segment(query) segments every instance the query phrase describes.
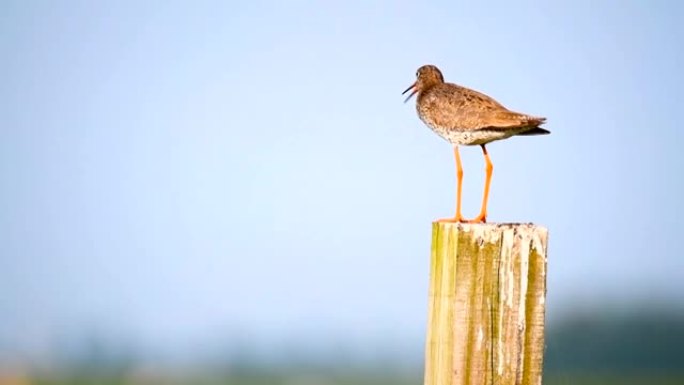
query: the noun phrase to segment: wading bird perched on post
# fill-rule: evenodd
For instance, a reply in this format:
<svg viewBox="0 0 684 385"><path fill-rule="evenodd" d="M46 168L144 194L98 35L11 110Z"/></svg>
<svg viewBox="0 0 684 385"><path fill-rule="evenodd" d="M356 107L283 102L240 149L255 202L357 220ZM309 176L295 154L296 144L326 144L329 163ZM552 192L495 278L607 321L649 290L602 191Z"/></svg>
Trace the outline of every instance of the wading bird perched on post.
<svg viewBox="0 0 684 385"><path fill-rule="evenodd" d="M550 134L549 130L539 127L547 118L532 116L511 111L487 95L455 84L445 82L442 74L436 66L424 65L417 70L415 82L402 93L411 92L405 102L417 93L416 108L420 119L437 134L453 145L457 176L456 211L455 217L438 220L442 222L467 222L471 223L486 222L489 189L493 167L486 149L485 145L490 142L518 135L533 135ZM480 214L472 220L463 219L461 212L461 197L463 172L458 147L460 145L481 145L486 163L486 177L482 204Z"/></svg>

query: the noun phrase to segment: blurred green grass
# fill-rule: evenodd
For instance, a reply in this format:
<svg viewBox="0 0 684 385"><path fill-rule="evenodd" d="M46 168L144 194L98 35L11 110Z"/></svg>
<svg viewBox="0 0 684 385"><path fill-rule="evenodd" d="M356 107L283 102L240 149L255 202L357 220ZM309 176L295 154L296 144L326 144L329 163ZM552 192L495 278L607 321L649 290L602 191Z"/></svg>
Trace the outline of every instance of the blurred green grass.
<svg viewBox="0 0 684 385"><path fill-rule="evenodd" d="M376 374L372 375L304 375L286 374L223 376L167 376L162 373L144 377L69 375L30 378L14 381L0 379L0 385L20 384L45 385L171 385L218 385L222 384L249 385L417 385L422 384L422 376L397 376ZM679 385L684 384L684 375L649 374L607 374L603 375L591 374L556 374L544 376L544 385Z"/></svg>
<svg viewBox="0 0 684 385"><path fill-rule="evenodd" d="M333 351L317 355L309 351L286 346L277 351L288 352L270 363L257 354L243 349L233 350L217 359L183 369L173 364L154 366L152 360L145 364L144 355L132 349L124 349L123 353L106 345L85 341L84 348L68 354L68 349L54 356L62 359L43 366L18 363L14 366L0 365L0 385L211 385L226 384L249 385L422 385L422 358L402 363L379 359L376 363L354 364L346 355L336 355ZM678 310L645 311L646 307L637 308L637 312L613 314L604 310L576 312L548 330L544 364L544 385L684 385L684 356L680 353L684 342L684 313Z"/></svg>

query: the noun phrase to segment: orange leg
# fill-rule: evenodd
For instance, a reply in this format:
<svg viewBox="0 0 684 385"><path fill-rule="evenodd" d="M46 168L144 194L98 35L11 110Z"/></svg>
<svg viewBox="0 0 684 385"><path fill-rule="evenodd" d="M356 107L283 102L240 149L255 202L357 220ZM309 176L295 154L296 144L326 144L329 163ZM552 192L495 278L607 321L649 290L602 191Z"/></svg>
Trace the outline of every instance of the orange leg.
<svg viewBox="0 0 684 385"><path fill-rule="evenodd" d="M455 217L451 218L446 218L437 220L440 222L466 222L461 213L461 196L462 188L463 172L458 146L454 145L454 153L456 168L457 183L456 206L456 213Z"/></svg>
<svg viewBox="0 0 684 385"><path fill-rule="evenodd" d="M489 191L492 173L493 171L493 166L486 149L484 144L480 146L482 148L486 164L486 168L485 169L486 173L486 177L484 191L483 199L480 214L475 218L466 222L473 223L485 223L487 214L487 207Z"/></svg>

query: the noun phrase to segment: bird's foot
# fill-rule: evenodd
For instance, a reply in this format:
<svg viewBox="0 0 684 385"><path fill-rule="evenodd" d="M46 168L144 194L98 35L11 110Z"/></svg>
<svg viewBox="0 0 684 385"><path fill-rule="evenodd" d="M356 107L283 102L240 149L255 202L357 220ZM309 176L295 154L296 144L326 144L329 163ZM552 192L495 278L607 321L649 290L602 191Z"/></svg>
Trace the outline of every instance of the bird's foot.
<svg viewBox="0 0 684 385"><path fill-rule="evenodd" d="M481 214L476 217L477 218L469 219L465 219L464 217L460 216L456 216L452 218L446 218L438 219L437 222L442 223L466 223L470 224L481 223L486 223L486 214Z"/></svg>
<svg viewBox="0 0 684 385"><path fill-rule="evenodd" d="M437 222L442 223L469 223L469 221L462 216L461 215L457 215L457 216L450 218L442 218L437 220Z"/></svg>
<svg viewBox="0 0 684 385"><path fill-rule="evenodd" d="M455 217L451 218L442 218L437 220L438 223L462 223L464 220L464 218L460 217Z"/></svg>
<svg viewBox="0 0 684 385"><path fill-rule="evenodd" d="M478 216L472 219L465 219L462 215L458 214L455 217L438 219L437 222L442 223L467 223L471 224L478 223L486 223L486 213L481 212Z"/></svg>
<svg viewBox="0 0 684 385"><path fill-rule="evenodd" d="M480 213L477 217L470 220L466 220L462 223L486 223L486 213Z"/></svg>
<svg viewBox="0 0 684 385"><path fill-rule="evenodd" d="M472 219L465 219L460 222L462 223L487 223L487 216L485 215L478 215L478 216Z"/></svg>

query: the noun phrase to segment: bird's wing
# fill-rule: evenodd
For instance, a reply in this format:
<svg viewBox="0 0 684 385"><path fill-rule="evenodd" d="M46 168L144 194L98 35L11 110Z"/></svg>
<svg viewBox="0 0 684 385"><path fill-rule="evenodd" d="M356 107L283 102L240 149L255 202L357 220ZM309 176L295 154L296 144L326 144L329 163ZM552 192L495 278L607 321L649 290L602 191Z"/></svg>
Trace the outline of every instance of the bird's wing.
<svg viewBox="0 0 684 385"><path fill-rule="evenodd" d="M502 110L488 111L478 114L478 127L475 129L482 129L495 130L499 129L503 130L527 127L535 127L544 123L547 118L540 117L536 117L504 109Z"/></svg>
<svg viewBox="0 0 684 385"><path fill-rule="evenodd" d="M459 88L458 92L462 95L460 105L461 110L466 121L469 129L478 130L483 129L494 130L499 129L503 130L527 127L534 127L543 123L546 119L542 117L536 117L508 110L508 109L492 98L487 95L471 89L459 86L455 86Z"/></svg>
<svg viewBox="0 0 684 385"><path fill-rule="evenodd" d="M448 83L435 92L429 92L425 95L426 109L431 111L431 118L437 126L448 127L459 130L470 130L474 131L484 129L503 130L536 126L544 122L545 118L535 117L511 111L489 96L474 90L454 84Z"/></svg>
<svg viewBox="0 0 684 385"><path fill-rule="evenodd" d="M429 113L429 117L436 126L443 127L448 127L459 130L473 130L479 128L483 116L488 116L493 112L505 109L502 105L490 97L479 92L451 83L447 83L438 88L436 87L419 96L419 103L420 107Z"/></svg>
<svg viewBox="0 0 684 385"><path fill-rule="evenodd" d="M487 95L472 89L456 85L455 84L452 90L460 96L459 98L462 106L477 111L488 111L505 110L505 107L494 99Z"/></svg>

